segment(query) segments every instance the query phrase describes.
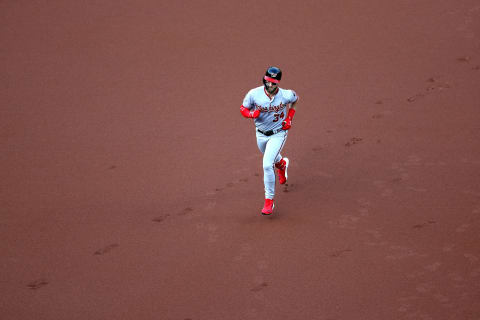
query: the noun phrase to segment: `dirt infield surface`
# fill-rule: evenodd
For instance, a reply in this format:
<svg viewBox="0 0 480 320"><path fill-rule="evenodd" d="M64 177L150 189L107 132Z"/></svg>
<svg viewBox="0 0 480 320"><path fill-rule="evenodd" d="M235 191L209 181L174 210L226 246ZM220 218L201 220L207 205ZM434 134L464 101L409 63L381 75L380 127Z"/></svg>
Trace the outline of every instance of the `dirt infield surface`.
<svg viewBox="0 0 480 320"><path fill-rule="evenodd" d="M477 0L325 1L226 1L0 1L1 124L0 319L100 319L237 320L262 319L374 320L407 319L434 320L480 320L480 4ZM283 68L282 88L295 89L301 98L283 155L291 158L288 186L277 186L275 215L262 217L263 193L262 157L256 146L253 122L240 116L239 108L248 89L261 85L261 76L270 64Z"/></svg>

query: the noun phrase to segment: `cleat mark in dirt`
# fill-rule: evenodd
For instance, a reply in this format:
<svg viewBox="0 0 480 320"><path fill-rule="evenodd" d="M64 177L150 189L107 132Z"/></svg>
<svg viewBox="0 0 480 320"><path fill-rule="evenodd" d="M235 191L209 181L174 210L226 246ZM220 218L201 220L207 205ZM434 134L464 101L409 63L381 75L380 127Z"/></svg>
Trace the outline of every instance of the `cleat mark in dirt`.
<svg viewBox="0 0 480 320"><path fill-rule="evenodd" d="M290 188L289 187L293 188L294 184L285 183L283 186L284 186L283 190L282 191L286 193L290 192Z"/></svg>
<svg viewBox="0 0 480 320"><path fill-rule="evenodd" d="M434 91L441 91L439 90L447 89L451 88L450 84L446 83L444 83L442 84L436 85L427 87L426 90L429 94L430 93Z"/></svg>
<svg viewBox="0 0 480 320"><path fill-rule="evenodd" d="M346 147L350 147L351 146L359 143L363 140L362 138L354 137L352 138L346 143L345 144Z"/></svg>
<svg viewBox="0 0 480 320"><path fill-rule="evenodd" d="M430 85L426 87L424 91L422 92L417 93L414 95L406 99L409 103L414 102L426 96L435 92L442 91L442 90L451 88L451 86L448 82L440 81L436 78L435 77L431 77L426 80L426 82L430 83Z"/></svg>
<svg viewBox="0 0 480 320"><path fill-rule="evenodd" d="M415 94L415 95L408 98L407 99L408 102L414 102L420 98L424 97L426 95L422 93L417 93L419 94Z"/></svg>
<svg viewBox="0 0 480 320"><path fill-rule="evenodd" d="M225 186L216 188L212 191L207 192L205 195L209 197L212 196L214 196L223 191L227 189L232 188L234 187L240 183L248 183L250 179L246 178L239 178L239 179L232 182L229 182L225 184ZM258 176L259 176L258 172L253 175Z"/></svg>
<svg viewBox="0 0 480 320"><path fill-rule="evenodd" d="M32 290L36 290L41 288L47 285L48 283L48 281L44 279L39 279L34 281L33 281L27 284L27 287Z"/></svg>
<svg viewBox="0 0 480 320"><path fill-rule="evenodd" d="M268 287L268 283L267 282L263 282L250 289L250 291L254 292L258 292L262 290L267 287Z"/></svg>
<svg viewBox="0 0 480 320"><path fill-rule="evenodd" d="M170 215L171 214L165 214L160 216L159 216L152 219L153 222L157 222L160 223L166 220Z"/></svg>
<svg viewBox="0 0 480 320"><path fill-rule="evenodd" d="M457 58L457 61L461 63L466 63L470 62L471 58L470 56L464 56Z"/></svg>
<svg viewBox="0 0 480 320"><path fill-rule="evenodd" d="M414 225L412 228L417 229L421 229L428 226L436 223L436 221L434 220L428 220L428 221L423 223Z"/></svg>
<svg viewBox="0 0 480 320"><path fill-rule="evenodd" d="M105 254L109 252L115 248L119 247L119 244L115 243L114 243L112 244L111 244L94 252L94 255L101 255Z"/></svg>
<svg viewBox="0 0 480 320"><path fill-rule="evenodd" d="M352 250L348 248L347 249L337 250L334 251L329 253L328 256L332 258L337 258L343 255L348 252L352 252Z"/></svg>
<svg viewBox="0 0 480 320"><path fill-rule="evenodd" d="M178 215L183 216L184 216L193 212L194 210L193 208L189 207L188 207L184 209L178 213Z"/></svg>

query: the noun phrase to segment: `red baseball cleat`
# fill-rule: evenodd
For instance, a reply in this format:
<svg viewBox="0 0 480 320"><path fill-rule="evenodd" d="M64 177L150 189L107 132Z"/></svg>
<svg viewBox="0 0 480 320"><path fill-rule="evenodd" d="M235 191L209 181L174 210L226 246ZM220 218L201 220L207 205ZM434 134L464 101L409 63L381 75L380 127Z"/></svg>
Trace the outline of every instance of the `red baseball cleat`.
<svg viewBox="0 0 480 320"><path fill-rule="evenodd" d="M282 158L279 162L275 164L275 166L278 170L279 183L281 184L285 184L287 180L288 176L287 171L289 164L289 159L287 158Z"/></svg>
<svg viewBox="0 0 480 320"><path fill-rule="evenodd" d="M266 197L265 201L264 208L263 206L262 213L264 215L269 215L273 213L274 203L273 199L267 199Z"/></svg>

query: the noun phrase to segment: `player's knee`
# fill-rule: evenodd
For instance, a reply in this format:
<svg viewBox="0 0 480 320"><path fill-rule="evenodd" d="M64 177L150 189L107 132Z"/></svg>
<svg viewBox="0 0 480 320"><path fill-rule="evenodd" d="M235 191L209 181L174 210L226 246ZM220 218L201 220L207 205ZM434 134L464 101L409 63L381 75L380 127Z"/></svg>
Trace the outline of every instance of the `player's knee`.
<svg viewBox="0 0 480 320"><path fill-rule="evenodd" d="M273 171L274 164L269 162L267 163L264 162L263 165L263 169L264 171L268 171L272 170Z"/></svg>

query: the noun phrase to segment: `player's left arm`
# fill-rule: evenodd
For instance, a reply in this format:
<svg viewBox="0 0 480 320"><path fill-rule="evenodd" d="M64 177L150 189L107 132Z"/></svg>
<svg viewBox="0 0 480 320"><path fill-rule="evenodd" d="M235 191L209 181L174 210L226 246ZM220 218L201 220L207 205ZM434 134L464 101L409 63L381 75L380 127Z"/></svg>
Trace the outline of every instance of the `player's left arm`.
<svg viewBox="0 0 480 320"><path fill-rule="evenodd" d="M282 129L284 130L288 130L290 129L292 125L292 121L296 111L296 106L298 102L299 99L295 92L292 89L292 95L293 95L292 99L293 101L289 104L289 108L287 116L283 122L282 123Z"/></svg>

